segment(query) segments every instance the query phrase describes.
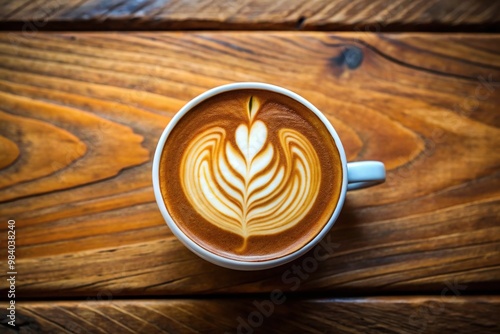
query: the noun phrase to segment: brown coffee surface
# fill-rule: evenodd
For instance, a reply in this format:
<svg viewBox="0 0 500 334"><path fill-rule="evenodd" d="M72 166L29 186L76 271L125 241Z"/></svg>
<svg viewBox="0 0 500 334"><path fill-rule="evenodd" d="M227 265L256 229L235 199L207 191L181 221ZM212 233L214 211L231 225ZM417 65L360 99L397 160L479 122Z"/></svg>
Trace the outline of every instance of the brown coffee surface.
<svg viewBox="0 0 500 334"><path fill-rule="evenodd" d="M159 175L161 192L169 214L183 232L193 241L209 251L227 258L248 261L262 261L283 257L301 248L315 237L329 220L339 200L342 181L342 167L338 150L328 130L316 115L300 103L286 96L277 93L261 90L242 89L223 93L203 101L183 116L168 137L161 157Z"/></svg>

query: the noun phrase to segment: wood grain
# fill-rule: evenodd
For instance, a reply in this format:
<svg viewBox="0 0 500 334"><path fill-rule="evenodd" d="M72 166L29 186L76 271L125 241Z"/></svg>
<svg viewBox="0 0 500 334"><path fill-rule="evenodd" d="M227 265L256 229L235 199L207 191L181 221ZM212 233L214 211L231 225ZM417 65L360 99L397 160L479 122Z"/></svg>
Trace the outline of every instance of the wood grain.
<svg viewBox="0 0 500 334"><path fill-rule="evenodd" d="M466 0L457 2L453 0L398 0L394 1L380 0L314 0L310 1L290 0L244 0L240 1L220 0L185 1L181 0L164 1L160 0L120 0L104 1L94 0L44 1L13 0L0 2L0 28L14 30L31 31L50 30L184 30L205 29L228 30L326 30L365 31L498 31L500 24L500 2L485 0Z"/></svg>
<svg viewBox="0 0 500 334"><path fill-rule="evenodd" d="M323 291L349 293L442 292L450 283L463 287L463 293L497 291L500 280L500 173L500 120L498 110L500 99L500 35L489 35L318 33L204 33L39 33L33 38L11 33L0 34L0 134L3 160L0 172L0 244L6 244L6 219L16 219L18 286L20 298L51 296L92 296L102 292L117 295L187 295L201 293L268 292L277 287L287 291ZM349 160L382 159L388 171L386 184L350 193L341 216L326 240L333 244L331 253L312 267L310 254L289 265L261 272L247 273L218 268L194 256L176 240L166 226L155 203L151 183L151 161L158 137L175 112L188 100L213 86L236 81L262 81L284 86L304 96L326 114L343 140ZM296 273L296 268L315 268L309 273ZM6 258L6 248L0 248L0 258Z"/></svg>
<svg viewBox="0 0 500 334"><path fill-rule="evenodd" d="M497 333L500 329L500 322L497 315L500 310L500 297L411 297L403 299L395 297L347 298L319 299L298 299L283 295L273 304L269 296L259 296L253 299L149 300L36 302L24 302L19 305L17 311L17 321L21 333L153 333L305 333L463 333L467 334L480 333ZM4 323L3 334L18 333ZM4 320L6 310L3 305L0 312Z"/></svg>

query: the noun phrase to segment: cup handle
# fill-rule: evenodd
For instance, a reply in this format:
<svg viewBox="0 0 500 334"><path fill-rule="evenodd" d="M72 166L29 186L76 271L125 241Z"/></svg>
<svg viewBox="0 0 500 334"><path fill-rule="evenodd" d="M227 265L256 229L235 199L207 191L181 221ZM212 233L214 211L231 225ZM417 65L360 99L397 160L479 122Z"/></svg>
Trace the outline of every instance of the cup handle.
<svg viewBox="0 0 500 334"><path fill-rule="evenodd" d="M360 189L372 186L377 184L384 183L386 176L385 167L383 163L378 161L362 161L360 162L353 162L347 163L347 177L348 181L347 190L353 190Z"/></svg>

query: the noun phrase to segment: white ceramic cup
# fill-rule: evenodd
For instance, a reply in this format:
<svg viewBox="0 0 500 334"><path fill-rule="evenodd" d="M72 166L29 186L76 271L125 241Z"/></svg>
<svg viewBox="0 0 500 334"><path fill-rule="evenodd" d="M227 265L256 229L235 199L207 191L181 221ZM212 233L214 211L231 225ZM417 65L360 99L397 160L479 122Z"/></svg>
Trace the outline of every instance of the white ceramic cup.
<svg viewBox="0 0 500 334"><path fill-rule="evenodd" d="M167 224L173 233L186 247L205 260L224 267L240 270L257 270L275 267L291 261L303 255L319 243L332 227L339 215L344 203L347 190L351 190L365 188L385 181L385 168L383 163L375 161L367 161L347 163L344 149L338 134L328 120L317 108L304 98L291 91L274 85L252 82L244 82L224 85L209 90L196 97L187 103L173 118L163 132L159 140L154 156L152 176L155 197L160 210ZM169 135L181 118L198 104L216 95L226 92L240 89L253 89L269 91L284 95L297 101L306 107L323 122L337 146L342 164L343 177L340 195L336 207L329 220L318 234L308 243L296 251L276 259L255 262L230 259L211 252L200 246L183 233L169 214L160 190L159 173L159 167L163 149Z"/></svg>

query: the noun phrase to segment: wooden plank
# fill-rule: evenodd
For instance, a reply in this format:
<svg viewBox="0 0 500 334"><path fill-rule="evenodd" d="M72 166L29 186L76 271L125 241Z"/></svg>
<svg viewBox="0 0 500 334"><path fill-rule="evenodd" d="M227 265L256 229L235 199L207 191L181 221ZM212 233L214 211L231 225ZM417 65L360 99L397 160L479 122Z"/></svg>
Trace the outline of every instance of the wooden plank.
<svg viewBox="0 0 500 334"><path fill-rule="evenodd" d="M500 4L494 1L484 0L466 0L458 2L453 0L398 0L394 1L380 0L314 0L310 1L290 0L244 0L240 1L224 0L187 1L183 0L164 1L158 0L114 0L110 1L88 0L72 0L68 1L54 0L27 1L3 1L0 5L0 28L25 31L54 30L155 30L209 29L224 30L230 29L241 30L324 30L371 31L498 31L500 20Z"/></svg>
<svg viewBox="0 0 500 334"><path fill-rule="evenodd" d="M498 291L500 279L500 176L500 119L499 115L500 35L462 35L326 33L205 33L38 33L34 39L11 33L0 34L0 136L5 165L0 172L0 245L6 245L6 219L16 219L16 250L20 296L87 295L105 291L117 295L180 295L200 293L266 292L278 288L294 291L392 292L401 291L441 292L449 284L457 284L471 291ZM370 189L349 193L342 215L326 240L333 244L329 258L319 261L312 272L299 274L291 265L302 267L307 256L285 267L251 273L221 269L198 258L182 246L166 227L154 201L151 183L151 161L158 137L170 119L185 102L209 88L232 81L260 81L284 86L304 96L327 115L345 144L349 160L381 159L388 169L386 184ZM6 248L0 248L0 258L6 258Z"/></svg>
<svg viewBox="0 0 500 334"><path fill-rule="evenodd" d="M274 304L269 296L258 297L254 299L164 300L73 301L55 302L18 302L16 320L21 331L43 333L177 333L292 333L296 332L319 333L446 333L497 333L500 329L500 322L497 315L500 310L500 297L402 297L341 298L327 299L294 299L281 294ZM3 333L17 333L4 322ZM5 319L5 306L1 307L0 315Z"/></svg>

